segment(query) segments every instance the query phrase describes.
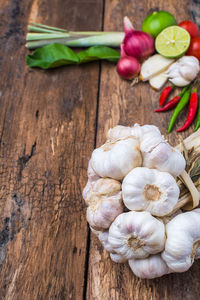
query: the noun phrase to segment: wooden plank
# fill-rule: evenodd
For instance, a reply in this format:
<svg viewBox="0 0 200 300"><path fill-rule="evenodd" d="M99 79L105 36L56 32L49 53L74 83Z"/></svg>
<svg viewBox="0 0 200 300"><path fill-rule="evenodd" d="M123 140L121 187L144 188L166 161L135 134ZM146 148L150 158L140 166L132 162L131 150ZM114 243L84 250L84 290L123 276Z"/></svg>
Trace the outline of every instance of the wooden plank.
<svg viewBox="0 0 200 300"><path fill-rule="evenodd" d="M162 278L153 280L141 280L135 277L130 270L127 264L116 264L111 261L109 256L99 243L98 239L91 234L90 256L87 295L87 300L126 300L130 299L139 300L153 300L164 299L169 300L188 299L200 299L199 279L200 281L200 262L195 262L193 266L187 273L166 275ZM104 143L107 130L116 124L131 125L135 123L146 124L154 124L158 126L162 133L166 135L167 130L167 126L171 113L161 115L153 113L158 104L158 94L150 88L148 84L141 83L136 86L131 87L129 83L120 79L116 73L115 67L107 64L103 64L101 77L97 145ZM178 22L185 19L192 19L192 15L197 17L195 21L199 21L196 11L198 11L196 1L175 1L143 0L133 1L125 0L123 1L117 0L106 1L104 25L104 30L122 30L122 17L126 15L130 17L134 22L135 27L139 29L142 21L146 15L155 9L163 9L171 12L176 17ZM178 136L175 130L167 137L173 145L178 144ZM181 116L176 126L178 129L183 121ZM193 130L191 129L182 135L184 139Z"/></svg>
<svg viewBox="0 0 200 300"><path fill-rule="evenodd" d="M0 98L1 107L0 114L0 221L0 299L10 299L15 300L28 299L82 299L84 291L84 282L85 262L87 255L87 225L85 215L85 207L81 194L86 181L87 162L94 145L99 71L99 63L93 63L79 67L66 67L51 71L31 70L25 65L25 56L28 51L24 48L24 40L26 32L26 27L29 21L42 22L51 25L69 28L73 30L101 30L103 4L102 0L93 1L31 0L16 0L8 1L0 0L0 26L2 35L1 44L2 65L1 69Z"/></svg>

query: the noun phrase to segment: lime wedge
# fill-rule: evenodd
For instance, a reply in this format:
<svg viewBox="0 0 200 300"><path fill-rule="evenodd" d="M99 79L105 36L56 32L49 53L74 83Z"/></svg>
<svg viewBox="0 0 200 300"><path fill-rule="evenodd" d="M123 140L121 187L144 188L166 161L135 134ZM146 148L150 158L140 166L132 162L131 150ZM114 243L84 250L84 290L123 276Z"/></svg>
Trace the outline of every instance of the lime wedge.
<svg viewBox="0 0 200 300"><path fill-rule="evenodd" d="M157 52L163 56L170 58L176 58L182 55L186 52L189 47L190 43L190 36L188 32L184 29L178 26L172 26L165 28L157 37L155 43L155 45Z"/></svg>

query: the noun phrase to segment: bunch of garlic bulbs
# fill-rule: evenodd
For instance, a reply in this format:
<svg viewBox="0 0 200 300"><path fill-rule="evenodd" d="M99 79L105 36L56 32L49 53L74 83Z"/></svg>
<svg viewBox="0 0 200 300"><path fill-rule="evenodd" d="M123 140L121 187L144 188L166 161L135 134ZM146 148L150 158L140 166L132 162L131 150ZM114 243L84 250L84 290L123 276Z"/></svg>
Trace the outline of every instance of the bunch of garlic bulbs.
<svg viewBox="0 0 200 300"><path fill-rule="evenodd" d="M195 209L189 212L184 213L180 208L179 196L180 192L176 179L180 177L188 187L193 199L192 208L199 206L199 193L192 182L185 170L186 162L181 152L171 147L161 134L158 128L152 125L141 126L136 123L133 127L117 126L108 131L106 143L93 151L88 168L88 181L83 193L87 208L87 219L93 233L97 236L104 247L110 254L110 258L115 262L120 263L128 261L130 267L134 274L141 278L156 278L172 272L184 272L190 268L195 259L200 258L200 209Z"/></svg>

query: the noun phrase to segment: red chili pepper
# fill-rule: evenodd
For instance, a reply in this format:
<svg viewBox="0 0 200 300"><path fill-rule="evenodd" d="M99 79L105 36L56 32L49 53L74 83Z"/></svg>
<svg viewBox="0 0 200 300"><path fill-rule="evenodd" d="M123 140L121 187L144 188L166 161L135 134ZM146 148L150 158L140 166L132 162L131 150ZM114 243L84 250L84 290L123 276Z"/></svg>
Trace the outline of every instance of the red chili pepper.
<svg viewBox="0 0 200 300"><path fill-rule="evenodd" d="M176 106L179 102L181 98L180 96L177 96L175 97L166 104L166 105L159 109L156 109L155 112L164 112L169 110Z"/></svg>
<svg viewBox="0 0 200 300"><path fill-rule="evenodd" d="M167 103L166 105L159 109L155 110L155 112L164 112L169 110L175 107L179 102L182 96L185 92L187 88L186 86L179 94L180 95L176 96Z"/></svg>
<svg viewBox="0 0 200 300"><path fill-rule="evenodd" d="M186 121L184 125L176 131L179 132L183 131L187 129L194 119L197 111L198 105L198 101L197 88L195 88L195 90L194 88L190 97L189 109Z"/></svg>
<svg viewBox="0 0 200 300"><path fill-rule="evenodd" d="M159 103L160 106L162 106L165 102L167 98L174 88L174 86L169 86L165 87L160 96Z"/></svg>

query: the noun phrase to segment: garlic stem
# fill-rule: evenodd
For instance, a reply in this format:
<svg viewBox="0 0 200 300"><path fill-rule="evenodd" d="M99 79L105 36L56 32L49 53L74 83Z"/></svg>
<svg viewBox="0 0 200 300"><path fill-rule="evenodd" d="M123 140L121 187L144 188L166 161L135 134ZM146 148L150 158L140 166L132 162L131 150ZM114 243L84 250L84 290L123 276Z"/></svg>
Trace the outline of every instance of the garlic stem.
<svg viewBox="0 0 200 300"><path fill-rule="evenodd" d="M200 195L200 194L195 186L188 173L184 170L180 175L179 177L180 177L190 192L192 197L192 202L194 203L189 203L183 207L187 210L193 209L199 205Z"/></svg>

